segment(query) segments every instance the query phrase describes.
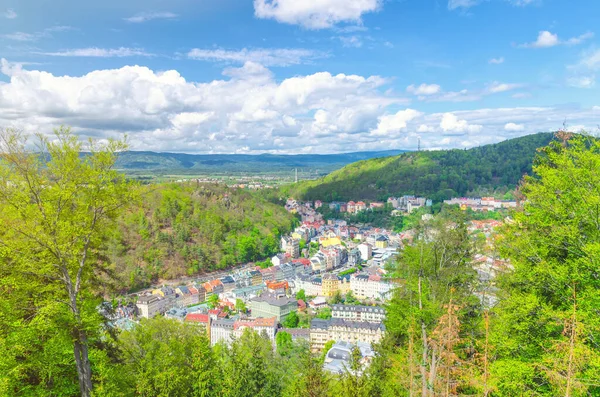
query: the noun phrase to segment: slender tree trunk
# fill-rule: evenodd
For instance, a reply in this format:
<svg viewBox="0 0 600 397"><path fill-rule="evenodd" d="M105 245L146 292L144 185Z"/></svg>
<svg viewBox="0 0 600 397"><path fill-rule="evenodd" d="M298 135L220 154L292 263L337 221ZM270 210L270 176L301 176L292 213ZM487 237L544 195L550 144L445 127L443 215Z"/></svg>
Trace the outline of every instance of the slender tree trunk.
<svg viewBox="0 0 600 397"><path fill-rule="evenodd" d="M572 382L574 376L573 372L574 350L575 349L577 320L576 315L577 308L576 304L577 300L575 285L573 285L573 310L570 327L569 355L568 362L565 397L571 397Z"/></svg>
<svg viewBox="0 0 600 397"><path fill-rule="evenodd" d="M485 335L484 356L484 372L483 376L484 388L483 393L484 391L484 397L486 397L489 395L488 380L488 359L489 337L489 313L487 309L484 312Z"/></svg>
<svg viewBox="0 0 600 397"><path fill-rule="evenodd" d="M409 332L409 347L408 345L409 351L409 397L414 397L414 388L413 390L414 384L414 328L412 323Z"/></svg>
<svg viewBox="0 0 600 397"><path fill-rule="evenodd" d="M85 330L81 329L81 317L77 300L77 288L80 282L74 287L72 283L67 269L63 268L64 281L70 298L70 308L74 318L75 323L72 334L74 345L74 357L79 381L80 393L82 397L90 397L92 389L91 365L89 360L88 343L87 336Z"/></svg>
<svg viewBox="0 0 600 397"><path fill-rule="evenodd" d="M420 365L420 371L422 382L422 397L426 397L428 395L427 372L428 347L426 327L425 323L422 317L423 306L422 297L422 286L423 270L422 266L423 254L423 246L421 241L420 260L420 266L418 282L419 306L419 310L421 314L421 320L420 318L421 328L421 335L423 348L422 355L422 359Z"/></svg>

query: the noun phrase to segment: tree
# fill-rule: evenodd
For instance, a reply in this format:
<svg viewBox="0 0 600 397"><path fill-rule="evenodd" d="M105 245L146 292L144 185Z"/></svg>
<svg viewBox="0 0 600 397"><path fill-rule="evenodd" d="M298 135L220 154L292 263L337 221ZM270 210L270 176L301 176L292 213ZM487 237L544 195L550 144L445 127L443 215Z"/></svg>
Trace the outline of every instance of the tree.
<svg viewBox="0 0 600 397"><path fill-rule="evenodd" d="M331 308L327 307L320 309L316 316L317 318L322 319L330 319L332 316Z"/></svg>
<svg viewBox="0 0 600 397"><path fill-rule="evenodd" d="M219 296L216 294L212 294L208 296L207 302L208 306L212 309L215 309L219 304Z"/></svg>
<svg viewBox="0 0 600 397"><path fill-rule="evenodd" d="M15 282L8 293L18 295L22 292L28 296L28 305L20 321L24 328L34 324L37 316L47 317L59 333L64 334L73 352L80 394L86 397L92 394L92 366L90 360L90 346L98 339L102 320L95 310L101 299L102 286L109 279L103 278L109 270L100 250L111 226L127 205L136 199L136 190L125 177L114 170L117 154L126 148L125 142L111 140L104 144L90 140L84 144L69 129L59 128L52 138L37 134L35 149L28 150L30 136L14 130L0 131L0 256L1 272ZM32 286L41 287L39 292L33 291Z"/></svg>
<svg viewBox="0 0 600 397"><path fill-rule="evenodd" d="M598 213L600 206L600 173L600 143L597 139L581 135L570 136L563 134L564 139L540 150L533 167L534 175L526 177L519 190L526 198L522 209L516 210L501 232L499 244L501 256L508 258L515 269L499 277L499 302L491 323L491 337L497 359L490 367L491 379L498 391L507 394L517 390L529 390L538 395L597 395L600 391L596 380L600 378L600 350L598 346L600 331L597 309L600 305L598 266L600 262L600 223Z"/></svg>
<svg viewBox="0 0 600 397"><path fill-rule="evenodd" d="M289 385L286 395L290 397L325 397L329 395L329 389L331 381L323 369L322 361L312 356L309 349L305 349L300 354L300 360L299 371L295 374L294 379Z"/></svg>
<svg viewBox="0 0 600 397"><path fill-rule="evenodd" d="M236 299L235 308L240 312L245 313L247 310L247 308L243 300L239 298Z"/></svg>
<svg viewBox="0 0 600 397"><path fill-rule="evenodd" d="M299 323L299 317L298 315L294 310L287 315L282 324L284 327L289 328L297 328Z"/></svg>
<svg viewBox="0 0 600 397"><path fill-rule="evenodd" d="M284 331L279 331L276 335L276 344L278 353L284 356L289 355L293 347L293 343L292 338L290 334Z"/></svg>
<svg viewBox="0 0 600 397"><path fill-rule="evenodd" d="M303 288L296 293L296 299L299 300L304 300L302 301L306 302L306 298L305 291Z"/></svg>

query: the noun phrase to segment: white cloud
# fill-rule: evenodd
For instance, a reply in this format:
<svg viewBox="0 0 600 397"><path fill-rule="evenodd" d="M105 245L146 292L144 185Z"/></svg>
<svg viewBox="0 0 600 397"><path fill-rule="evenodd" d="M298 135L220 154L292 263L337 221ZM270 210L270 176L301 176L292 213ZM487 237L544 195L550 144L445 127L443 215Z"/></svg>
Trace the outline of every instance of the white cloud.
<svg viewBox="0 0 600 397"><path fill-rule="evenodd" d="M375 136L385 136L399 132L407 128L407 123L422 115L422 113L413 109L404 109L406 110L401 110L394 114L390 115L386 115L379 117L379 121L377 127L370 133Z"/></svg>
<svg viewBox="0 0 600 397"><path fill-rule="evenodd" d="M525 127L524 126L523 124L518 124L510 122L510 123L505 124L504 129L504 130L512 132L519 131L523 131Z"/></svg>
<svg viewBox="0 0 600 397"><path fill-rule="evenodd" d="M344 47L349 47L358 48L362 47L363 43L362 39L358 36L354 35L350 36L337 36L337 37L340 41Z"/></svg>
<svg viewBox="0 0 600 397"><path fill-rule="evenodd" d="M144 51L143 49L122 47L115 49L109 49L90 47L91 48L70 49L57 52L49 52L37 53L40 54L49 56L70 57L129 57L138 56L149 57L154 55Z"/></svg>
<svg viewBox="0 0 600 397"><path fill-rule="evenodd" d="M82 76L55 76L48 72L26 70L21 66L2 60L2 72L10 77L10 83L0 83L0 126L16 126L27 130L47 132L53 127L61 124L70 125L84 135L106 138L128 132L135 149L171 150L194 152L230 152L246 147L253 151L286 151L309 150L306 145L314 145L314 151L337 150L331 145L332 137L342 134L366 134L376 126L378 117L385 113L387 106L405 104L406 99L385 94L383 88L387 81L377 76L367 77L323 72L276 81L272 73L263 66L249 61L239 68L229 68L224 71L225 79L202 82L188 82L175 70L156 72L142 66L127 66L117 69L94 71ZM341 146L351 142L344 140L337 143Z"/></svg>
<svg viewBox="0 0 600 397"><path fill-rule="evenodd" d="M20 32L21 31L2 35L1 37L12 40L25 42L39 40L37 39L52 37L52 33L73 30L75 29L72 26L56 25L37 32L32 33Z"/></svg>
<svg viewBox="0 0 600 397"><path fill-rule="evenodd" d="M189 51L187 56L192 59L210 61L230 62L237 63L254 62L259 63L265 66L286 66L311 62L314 59L326 57L327 54L305 49L271 49L263 48L235 50L215 49L202 49L196 48Z"/></svg>
<svg viewBox="0 0 600 397"><path fill-rule="evenodd" d="M523 87L522 86L521 84L510 83L506 83L494 82L488 86L487 90L492 94L504 92Z"/></svg>
<svg viewBox="0 0 600 397"><path fill-rule="evenodd" d="M595 78L594 74L589 76L569 77L567 80L567 84L572 87L581 88L591 88L595 86Z"/></svg>
<svg viewBox="0 0 600 397"><path fill-rule="evenodd" d="M382 5L382 0L307 0L300 1L296 0L254 0L254 8L256 17L264 19L273 19L281 23L299 25L309 29L319 29L330 28L339 23L356 23L360 25L363 14L378 11Z"/></svg>
<svg viewBox="0 0 600 397"><path fill-rule="evenodd" d="M17 18L18 15L17 14L13 9L9 8L2 14L3 17L7 19L13 19Z"/></svg>
<svg viewBox="0 0 600 397"><path fill-rule="evenodd" d="M482 125L473 124L469 124L466 120L462 119L458 119L456 115L452 113L444 113L440 122L440 128L445 132L467 132L472 133L481 131Z"/></svg>
<svg viewBox="0 0 600 397"><path fill-rule="evenodd" d="M415 95L420 95L424 96L438 94L441 90L441 86L440 86L436 84L422 84L417 87L415 85L411 85L407 87L406 91Z"/></svg>
<svg viewBox="0 0 600 397"><path fill-rule="evenodd" d="M417 132L422 133L426 133L435 132L435 127L429 126L425 124L422 124L418 127Z"/></svg>
<svg viewBox="0 0 600 397"><path fill-rule="evenodd" d="M595 36L592 32L587 32L579 36L575 37L565 40L560 40L557 34L554 34L549 31L540 31L537 38L535 42L520 45L520 47L525 48L546 48L553 47L559 45L577 45Z"/></svg>
<svg viewBox="0 0 600 397"><path fill-rule="evenodd" d="M279 80L264 66L249 62L240 67L225 69L224 77L214 80L188 81L175 70L158 72L142 66L127 66L116 69L98 70L79 76L57 76L41 70L26 70L23 66L2 60L0 68L9 81L0 83L0 126L21 128L26 131L47 133L60 124L72 126L81 136L104 139L128 134L133 150L178 151L196 153L227 152L320 153L397 148L415 149L420 135L422 148L467 147L493 143L530 132L558 130L565 120L572 126L593 126L597 124L599 109L568 106L498 108L426 113L416 109L406 109L407 99L393 94L386 79L378 76L338 75L322 72ZM526 130L506 131L508 123L526 126Z"/></svg>
<svg viewBox="0 0 600 397"><path fill-rule="evenodd" d="M133 23L141 23L157 19L173 19L178 17L178 15L171 12L142 12L133 16L123 19L126 21Z"/></svg>
<svg viewBox="0 0 600 397"><path fill-rule="evenodd" d="M504 57L501 57L497 58L493 58L489 60L489 64L500 64L504 63L505 60Z"/></svg>

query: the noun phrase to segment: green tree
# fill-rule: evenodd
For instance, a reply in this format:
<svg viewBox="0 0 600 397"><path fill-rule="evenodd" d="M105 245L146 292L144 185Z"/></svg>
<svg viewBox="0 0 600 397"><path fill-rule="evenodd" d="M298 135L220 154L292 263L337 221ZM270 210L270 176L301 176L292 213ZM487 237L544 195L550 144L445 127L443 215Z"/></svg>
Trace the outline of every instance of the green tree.
<svg viewBox="0 0 600 397"><path fill-rule="evenodd" d="M596 384L600 376L600 350L597 342L600 337L600 321L596 311L600 304L598 268L600 263L600 232L598 212L600 205L600 173L600 142L596 139L577 134L571 139L553 143L541 150L533 166L534 176L526 177L520 189L526 200L522 209L514 212L512 221L503 228L499 244L501 254L510 260L514 270L506 273L500 279L499 305L495 309L491 329L492 344L496 346L495 353L498 357L491 367L491 373L496 389L504 395L550 395L578 396L600 394L600 387Z"/></svg>
<svg viewBox="0 0 600 397"><path fill-rule="evenodd" d="M40 321L46 321L56 335L51 339L64 345L56 352L70 349L73 354L80 394L87 397L92 393L92 375L91 350L100 336L102 318L97 313L96 307L100 302L104 277L109 269L100 251L110 229L127 204L135 201L136 189L120 174L114 170L117 153L127 148L125 142L112 140L105 144L92 141L82 142L69 129L59 128L52 138L37 134L33 151L28 150L31 137L14 130L0 131L0 269L2 279L0 289L15 297L23 298L17 307L2 306L3 313L16 321L1 327L3 339L22 331L26 334L37 327L45 327ZM19 362L30 356L25 349L19 353ZM23 382L35 382L42 380L31 374ZM53 379L57 386L69 379ZM8 303L14 303L13 299L3 294ZM61 359L61 353L52 359Z"/></svg>
<svg viewBox="0 0 600 397"><path fill-rule="evenodd" d="M243 300L238 298L236 299L235 308L240 312L245 313L247 310L247 308Z"/></svg>
<svg viewBox="0 0 600 397"><path fill-rule="evenodd" d="M279 331L276 335L276 343L277 351L280 355L285 356L289 355L293 347L293 343L292 338L290 334L284 331Z"/></svg>
<svg viewBox="0 0 600 397"><path fill-rule="evenodd" d="M282 324L284 327L289 328L297 328L299 323L299 317L298 315L294 310L287 315Z"/></svg>
<svg viewBox="0 0 600 397"><path fill-rule="evenodd" d="M212 294L208 296L207 302L208 306L212 309L214 309L218 306L219 302L219 296L216 294Z"/></svg>
<svg viewBox="0 0 600 397"><path fill-rule="evenodd" d="M300 354L300 363L298 371L295 375L292 382L288 384L285 395L291 397L324 397L329 396L331 380L328 375L324 372L323 368L322 361L313 357L309 349L304 349Z"/></svg>
<svg viewBox="0 0 600 397"><path fill-rule="evenodd" d="M296 299L299 300L304 300L302 301L306 302L306 298L305 291L302 289L296 293Z"/></svg>
<svg viewBox="0 0 600 397"><path fill-rule="evenodd" d="M332 317L332 313L331 308L327 307L320 309L316 316L317 318L322 319L329 319Z"/></svg>

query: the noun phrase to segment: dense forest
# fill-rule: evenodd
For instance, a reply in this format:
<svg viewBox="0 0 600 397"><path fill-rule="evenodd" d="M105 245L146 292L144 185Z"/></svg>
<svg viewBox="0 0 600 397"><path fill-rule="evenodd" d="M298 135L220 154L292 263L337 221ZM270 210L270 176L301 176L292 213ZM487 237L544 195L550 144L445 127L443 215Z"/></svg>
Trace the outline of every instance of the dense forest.
<svg viewBox="0 0 600 397"><path fill-rule="evenodd" d="M296 219L281 206L270 203L249 191L230 189L223 185L188 183L174 183L144 186L140 203L121 217L116 228L107 243L107 251L122 285L128 288L142 287L158 280L222 269L232 265L264 259L279 251L279 236L291 229Z"/></svg>
<svg viewBox="0 0 600 397"><path fill-rule="evenodd" d="M396 156L373 159L356 162L317 180L303 182L283 188L286 193L301 199L329 201L340 200L384 200L388 197L411 194L429 197L437 201L457 196L464 196L470 193L476 194L505 192L516 187L524 174L530 174L532 170L532 162L538 148L545 146L552 140L553 135L549 133L539 133L505 141L497 144L487 145L466 150L455 149L451 150L411 152Z"/></svg>

